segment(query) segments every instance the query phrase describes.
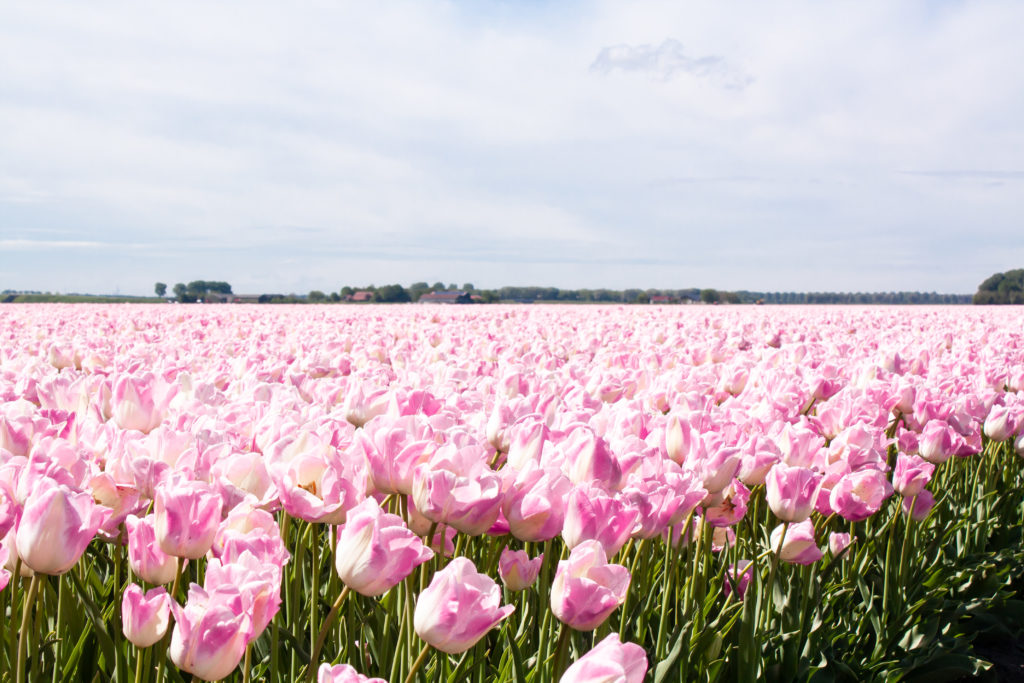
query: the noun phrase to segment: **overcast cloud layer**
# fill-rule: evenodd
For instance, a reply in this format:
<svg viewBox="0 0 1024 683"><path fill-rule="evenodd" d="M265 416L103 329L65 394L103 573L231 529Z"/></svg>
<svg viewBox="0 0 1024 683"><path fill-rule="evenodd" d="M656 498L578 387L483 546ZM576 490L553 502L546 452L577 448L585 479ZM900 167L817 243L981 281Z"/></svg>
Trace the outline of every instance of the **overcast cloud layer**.
<svg viewBox="0 0 1024 683"><path fill-rule="evenodd" d="M440 2L245 2L5 3L0 14L0 288L149 294L155 281L227 280L237 293L331 291L345 284L433 281L585 287L710 287L775 291L929 291L969 293L990 273L1024 265L1024 3L991 1L845 2Z"/></svg>

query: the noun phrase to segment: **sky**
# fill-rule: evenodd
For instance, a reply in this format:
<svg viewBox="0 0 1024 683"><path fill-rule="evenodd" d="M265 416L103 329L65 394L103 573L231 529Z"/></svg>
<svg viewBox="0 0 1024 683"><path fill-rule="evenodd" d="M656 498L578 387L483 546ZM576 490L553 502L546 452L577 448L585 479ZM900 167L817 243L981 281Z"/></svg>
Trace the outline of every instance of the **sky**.
<svg viewBox="0 0 1024 683"><path fill-rule="evenodd" d="M336 291L345 285L473 282L478 288L512 285L627 288L708 287L762 291L929 291L971 294L988 275L1024 265L1024 4L1016 0L796 1L425 0L356 2L64 2L0 3L0 289L148 295L156 282L228 281L237 293Z"/></svg>

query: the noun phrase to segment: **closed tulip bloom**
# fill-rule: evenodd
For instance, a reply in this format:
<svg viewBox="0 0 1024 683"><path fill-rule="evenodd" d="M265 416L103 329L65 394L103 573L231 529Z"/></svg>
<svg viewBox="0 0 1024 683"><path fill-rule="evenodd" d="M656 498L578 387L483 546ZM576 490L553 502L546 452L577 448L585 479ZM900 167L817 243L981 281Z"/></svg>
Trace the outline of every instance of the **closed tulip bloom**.
<svg viewBox="0 0 1024 683"><path fill-rule="evenodd" d="M246 612L245 605L238 590L224 587L209 593L193 583L189 589L187 603L183 606L172 600L170 605L175 621L168 653L172 661L177 667L206 681L215 681L226 677L238 666L252 631L252 621Z"/></svg>
<svg viewBox="0 0 1024 683"><path fill-rule="evenodd" d="M531 462L522 471L508 470L514 477L509 484L501 507L513 536L523 541L540 542L552 539L562 531L566 512L566 499L573 486L560 470L553 468L544 468Z"/></svg>
<svg viewBox="0 0 1024 683"><path fill-rule="evenodd" d="M828 541L829 552L833 557L837 557L846 552L854 540L849 533L831 532Z"/></svg>
<svg viewBox="0 0 1024 683"><path fill-rule="evenodd" d="M932 493L925 489L913 496L905 496L902 500L903 511L916 521L923 521L928 515L934 506L936 501Z"/></svg>
<svg viewBox="0 0 1024 683"><path fill-rule="evenodd" d="M139 377L131 376L121 376L114 384L110 399L111 417L118 426L127 430L136 430L147 433L159 426L163 419L163 413L177 389L177 385L164 385L150 373Z"/></svg>
<svg viewBox="0 0 1024 683"><path fill-rule="evenodd" d="M388 683L383 678L369 678L357 672L355 668L347 664L340 664L332 666L327 663L323 663L318 670L318 683Z"/></svg>
<svg viewBox="0 0 1024 683"><path fill-rule="evenodd" d="M807 519L813 510L822 477L809 468L789 466L783 463L777 463L768 473L765 480L767 502L773 513L783 522L801 522Z"/></svg>
<svg viewBox="0 0 1024 683"><path fill-rule="evenodd" d="M605 638L586 654L570 666L560 678L558 683L642 683L648 667L646 654L642 646L632 643L621 643L618 634L612 633Z"/></svg>
<svg viewBox="0 0 1024 683"><path fill-rule="evenodd" d="M75 491L47 477L40 477L35 483L25 503L17 527L15 539L17 553L27 567L38 573L56 575L65 573L76 563L111 513L109 509L97 505L89 493Z"/></svg>
<svg viewBox="0 0 1024 683"><path fill-rule="evenodd" d="M149 583L156 585L170 583L174 580L177 570L175 558L163 552L156 542L154 523L155 518L152 514L142 519L130 514L126 519L129 565L133 573Z"/></svg>
<svg viewBox="0 0 1024 683"><path fill-rule="evenodd" d="M247 641L257 638L262 633L279 610L281 602L280 591L283 567L276 565L262 562L250 552L246 551L234 561L228 563L214 558L208 562L204 579L204 588L209 594L224 587L238 591L241 596L245 612L251 618L251 631Z"/></svg>
<svg viewBox="0 0 1024 683"><path fill-rule="evenodd" d="M627 568L616 564L608 564L604 548L596 540L587 540L573 548L568 559L559 562L551 589L551 608L554 615L562 622L577 630L585 631L595 629L603 623L614 610L624 602L630 582L630 574Z"/></svg>
<svg viewBox="0 0 1024 683"><path fill-rule="evenodd" d="M124 590L121 609L122 629L125 637L136 646L142 648L148 647L159 641L166 633L169 624L170 610L170 597L165 589L161 586L144 593L139 585L132 583Z"/></svg>
<svg viewBox="0 0 1024 683"><path fill-rule="evenodd" d="M506 587L512 591L521 591L532 585L538 576L543 560L543 553L536 558L530 559L525 550L512 551L506 546L500 556L498 566L499 576Z"/></svg>
<svg viewBox="0 0 1024 683"><path fill-rule="evenodd" d="M815 538L814 527L809 519L802 522L790 525L783 538L782 534L785 525L780 525L772 531L770 542L773 552L778 552L780 559L787 562L805 565L812 564L822 557L823 553L818 546ZM779 548L780 540L783 545Z"/></svg>
<svg viewBox="0 0 1024 683"><path fill-rule="evenodd" d="M840 478L831 491L829 502L833 511L850 521L861 521L869 517L880 509L883 502L893 494L893 488L883 472L873 469L866 469L847 474Z"/></svg>
<svg viewBox="0 0 1024 683"><path fill-rule="evenodd" d="M419 637L438 650L451 654L458 654L467 650L479 641L487 632L514 611L514 605L500 606L501 590L492 578L478 572L472 561L464 557L456 557L446 567L435 574L429 586L421 592L417 599L414 614L414 628Z"/></svg>
<svg viewBox="0 0 1024 683"><path fill-rule="evenodd" d="M349 511L346 523L339 529L337 541L335 566L342 581L354 591L367 596L381 595L408 576L415 567L432 558L434 554L405 524L399 516L382 511L376 500L368 498Z"/></svg>
<svg viewBox="0 0 1024 683"><path fill-rule="evenodd" d="M166 483L157 488L154 505L156 538L161 550L169 555L190 559L198 559L210 550L221 520L222 500L209 484L197 481L184 481L176 483Z"/></svg>
<svg viewBox="0 0 1024 683"><path fill-rule="evenodd" d="M931 480L935 465L917 456L899 455L893 471L893 486L896 492L905 497L912 497L920 493Z"/></svg>
<svg viewBox="0 0 1024 683"><path fill-rule="evenodd" d="M958 435L947 422L939 420L930 420L925 425L918 439L918 454L927 461L936 464L940 464L950 458L959 448Z"/></svg>
<svg viewBox="0 0 1024 683"><path fill-rule="evenodd" d="M993 406L988 416L984 421L983 430L985 436L994 441L1005 441L1013 437L1017 430L1017 417L1014 411L1005 406Z"/></svg>

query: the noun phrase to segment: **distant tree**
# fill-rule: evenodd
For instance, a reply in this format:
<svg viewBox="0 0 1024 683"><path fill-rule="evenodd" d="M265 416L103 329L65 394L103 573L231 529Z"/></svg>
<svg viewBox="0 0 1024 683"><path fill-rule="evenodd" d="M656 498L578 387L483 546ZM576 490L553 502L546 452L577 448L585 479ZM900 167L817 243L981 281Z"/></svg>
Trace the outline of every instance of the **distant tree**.
<svg viewBox="0 0 1024 683"><path fill-rule="evenodd" d="M405 289L400 284L384 285L377 289L374 295L374 301L385 303L394 303L407 302L411 300Z"/></svg>
<svg viewBox="0 0 1024 683"><path fill-rule="evenodd" d="M176 283L173 287L172 291L179 302L186 303L184 302L194 301L194 298L191 298L188 292L186 285L182 283Z"/></svg>
<svg viewBox="0 0 1024 683"><path fill-rule="evenodd" d="M333 302L338 302L342 299L341 298L338 292L331 292L330 296L330 300Z"/></svg>
<svg viewBox="0 0 1024 683"><path fill-rule="evenodd" d="M343 298L350 295L354 293L355 290L350 286L346 285L341 288L340 292L340 296Z"/></svg>
<svg viewBox="0 0 1024 683"><path fill-rule="evenodd" d="M636 303L641 304L646 304L650 303L650 295L646 292L640 292L636 298Z"/></svg>
<svg viewBox="0 0 1024 683"><path fill-rule="evenodd" d="M1024 304L1024 269L1015 269L1002 273L996 273L985 280L979 287L978 291L973 298L973 303L981 305L992 304Z"/></svg>
<svg viewBox="0 0 1024 683"><path fill-rule="evenodd" d="M473 292L475 289L474 285L471 283L466 283L462 285L462 290L469 292Z"/></svg>
<svg viewBox="0 0 1024 683"><path fill-rule="evenodd" d="M719 294L717 290L708 288L710 289L702 289L700 292L700 300L705 303L715 303L719 301Z"/></svg>
<svg viewBox="0 0 1024 683"><path fill-rule="evenodd" d="M435 291L440 291L445 289L445 286L443 282L437 281L431 285L431 289Z"/></svg>
<svg viewBox="0 0 1024 683"><path fill-rule="evenodd" d="M156 282L154 288L155 293L157 297L162 297L166 294L167 288L167 284L160 282Z"/></svg>
<svg viewBox="0 0 1024 683"><path fill-rule="evenodd" d="M309 302L318 303L325 301L327 297L325 293L319 290L312 290L307 294L307 299Z"/></svg>

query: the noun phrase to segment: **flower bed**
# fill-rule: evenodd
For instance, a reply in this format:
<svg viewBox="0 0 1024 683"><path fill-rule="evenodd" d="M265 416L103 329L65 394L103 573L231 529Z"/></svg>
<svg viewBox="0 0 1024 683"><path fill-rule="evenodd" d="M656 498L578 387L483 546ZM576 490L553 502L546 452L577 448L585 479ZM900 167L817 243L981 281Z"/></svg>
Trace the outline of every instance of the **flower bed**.
<svg viewBox="0 0 1024 683"><path fill-rule="evenodd" d="M973 635L1013 622L1023 550L1024 317L1015 311L954 308L538 307L230 307L10 305L0 315L0 680L44 680L59 672L76 680L299 680L476 681L878 680L957 676L987 667L969 648Z"/></svg>

